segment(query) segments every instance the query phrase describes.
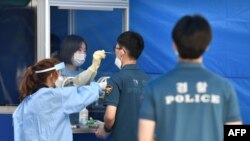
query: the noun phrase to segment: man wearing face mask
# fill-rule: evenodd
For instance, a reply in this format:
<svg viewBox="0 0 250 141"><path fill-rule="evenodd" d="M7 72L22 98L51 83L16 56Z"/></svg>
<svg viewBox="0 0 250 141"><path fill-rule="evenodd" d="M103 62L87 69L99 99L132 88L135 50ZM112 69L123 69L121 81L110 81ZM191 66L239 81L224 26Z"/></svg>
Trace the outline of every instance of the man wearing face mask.
<svg viewBox="0 0 250 141"><path fill-rule="evenodd" d="M92 64L85 70L79 67L84 64L86 58L87 44L85 40L81 37L77 35L69 35L63 40L62 47L60 51L60 60L65 63L65 68L61 72L62 77L58 79L60 79L60 81L58 81L57 86L61 87L64 86L72 86L87 85L94 80L96 74L101 62L102 61L100 60L105 58L105 54L104 50L99 50L94 52L93 57ZM79 118L79 113L75 113L70 115L71 124L78 124Z"/></svg>
<svg viewBox="0 0 250 141"><path fill-rule="evenodd" d="M115 65L121 70L117 73L113 75L107 80L108 86L111 90L106 94L104 102L104 106L106 106L104 117L104 122L103 126L99 126L98 130L96 132L96 136L102 138L106 138L109 133L112 132L112 139L115 141L137 141L137 133L138 117L139 109L142 98L142 91L149 78L144 72L140 70L136 63L144 48L144 43L143 39L141 35L135 32L130 31L126 31L120 35L117 39L117 43L114 49L116 54Z"/></svg>

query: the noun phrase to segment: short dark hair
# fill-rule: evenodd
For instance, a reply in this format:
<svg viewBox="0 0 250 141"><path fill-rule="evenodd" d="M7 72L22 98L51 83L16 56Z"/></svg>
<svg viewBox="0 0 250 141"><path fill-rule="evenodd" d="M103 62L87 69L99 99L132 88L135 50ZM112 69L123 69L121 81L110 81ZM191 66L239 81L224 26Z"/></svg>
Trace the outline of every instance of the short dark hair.
<svg viewBox="0 0 250 141"><path fill-rule="evenodd" d="M76 51L80 49L82 43L84 43L86 47L86 51L87 49L87 44L85 40L85 39L80 36L76 35L69 35L63 40L62 45L60 52L60 60L64 62L66 64L72 64L71 60L73 55Z"/></svg>
<svg viewBox="0 0 250 141"><path fill-rule="evenodd" d="M134 59L138 59L142 52L144 48L144 42L143 38L139 33L132 31L126 31L119 35L118 39L117 37L117 42L120 47L124 47L128 52L129 57L133 58Z"/></svg>
<svg viewBox="0 0 250 141"><path fill-rule="evenodd" d="M212 37L212 33L211 28L208 22L205 18L200 15L196 15L192 16L187 15L187 16L182 17L176 24L172 32L172 37L177 47L178 53L179 51L179 56L184 59L194 59L198 58L203 54L210 42Z"/></svg>

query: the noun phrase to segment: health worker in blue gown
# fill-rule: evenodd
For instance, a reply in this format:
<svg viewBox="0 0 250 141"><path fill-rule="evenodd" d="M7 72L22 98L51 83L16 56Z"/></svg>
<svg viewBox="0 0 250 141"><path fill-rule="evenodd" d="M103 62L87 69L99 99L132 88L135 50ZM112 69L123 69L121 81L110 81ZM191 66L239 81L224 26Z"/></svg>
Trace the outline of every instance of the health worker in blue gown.
<svg viewBox="0 0 250 141"><path fill-rule="evenodd" d="M99 95L102 91L102 90L99 84L95 82L91 82L89 86L67 87L56 87L58 78L59 78L60 74L59 70L64 69L64 63L60 63L57 59L45 59L40 61L36 64L34 66L30 66L26 71L24 76L20 84L20 97L21 102L15 111L13 115L14 131L14 137L15 141L71 141L73 140L69 114L74 113L79 111L98 99Z"/></svg>
<svg viewBox="0 0 250 141"><path fill-rule="evenodd" d="M62 87L70 86L87 85L91 83L94 79L100 66L102 59L104 59L106 55L105 54L104 50L96 50L92 56L92 63L87 69L83 69L82 66L85 62L87 54L88 47L87 43L84 38L78 35L69 35L63 40L62 45L60 52L60 57L59 55L60 61L61 61L65 63L65 68L61 70L61 77L59 82ZM79 123L79 113L74 113L70 115L70 120L72 125L80 124Z"/></svg>

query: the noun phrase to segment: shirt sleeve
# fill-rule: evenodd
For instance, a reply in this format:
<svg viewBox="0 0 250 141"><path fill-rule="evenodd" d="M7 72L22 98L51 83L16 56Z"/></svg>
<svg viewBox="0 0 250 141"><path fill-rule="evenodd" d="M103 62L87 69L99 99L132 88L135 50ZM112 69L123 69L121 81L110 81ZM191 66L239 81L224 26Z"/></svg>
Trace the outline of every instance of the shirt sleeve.
<svg viewBox="0 0 250 141"><path fill-rule="evenodd" d="M73 84L76 86L87 85L91 83L94 79L96 75L96 72L90 71L92 70L88 69L84 71L83 71L75 77L73 79Z"/></svg>
<svg viewBox="0 0 250 141"><path fill-rule="evenodd" d="M239 108L237 96L234 88L231 84L228 83L227 87L226 88L227 93L226 91L226 93L228 96L225 103L225 108L226 108L225 112L224 116L225 114L225 122L228 122L241 121L241 118Z"/></svg>
<svg viewBox="0 0 250 141"><path fill-rule="evenodd" d="M59 88L55 89L55 93L59 93L56 91L59 91L62 96L62 103L64 112L68 114L79 112L80 110L84 108L98 99L100 91L101 93L102 91L98 83L94 82L91 82L91 84L86 86L76 87L67 87Z"/></svg>
<svg viewBox="0 0 250 141"><path fill-rule="evenodd" d="M156 109L154 99L154 94L152 88L152 86L151 85L147 85L144 89L143 91L143 95L144 97L142 103L142 105L140 109L140 113L139 115L140 119L147 119L156 121Z"/></svg>
<svg viewBox="0 0 250 141"><path fill-rule="evenodd" d="M105 98L103 104L105 106L110 105L117 106L119 102L120 94L120 90L118 82L117 81L116 82L114 78L110 78L109 80L108 78L107 85L107 86L111 86L111 88L112 88L110 92L105 95Z"/></svg>

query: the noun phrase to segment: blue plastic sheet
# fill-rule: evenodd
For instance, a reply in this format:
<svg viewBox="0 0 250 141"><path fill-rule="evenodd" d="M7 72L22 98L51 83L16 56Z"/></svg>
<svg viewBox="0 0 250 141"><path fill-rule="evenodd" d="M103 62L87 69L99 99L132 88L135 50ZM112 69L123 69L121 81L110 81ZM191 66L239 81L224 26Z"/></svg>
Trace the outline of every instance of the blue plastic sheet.
<svg viewBox="0 0 250 141"><path fill-rule="evenodd" d="M208 50L204 56L204 65L210 70L230 80L234 85L236 89L239 101L242 116L244 124L250 124L250 95L249 91L250 87L250 46L250 1L246 0L239 1L231 0L212 0L208 1L192 0L187 1L185 0L174 0L176 1L168 0L130 0L130 29L140 32L144 36L146 48L139 61L140 66L148 73L154 75L159 75L171 69L176 63L176 57L172 48L172 40L171 35L172 29L178 19L182 16L188 14L201 14L206 17L212 26L213 34L213 38Z"/></svg>

